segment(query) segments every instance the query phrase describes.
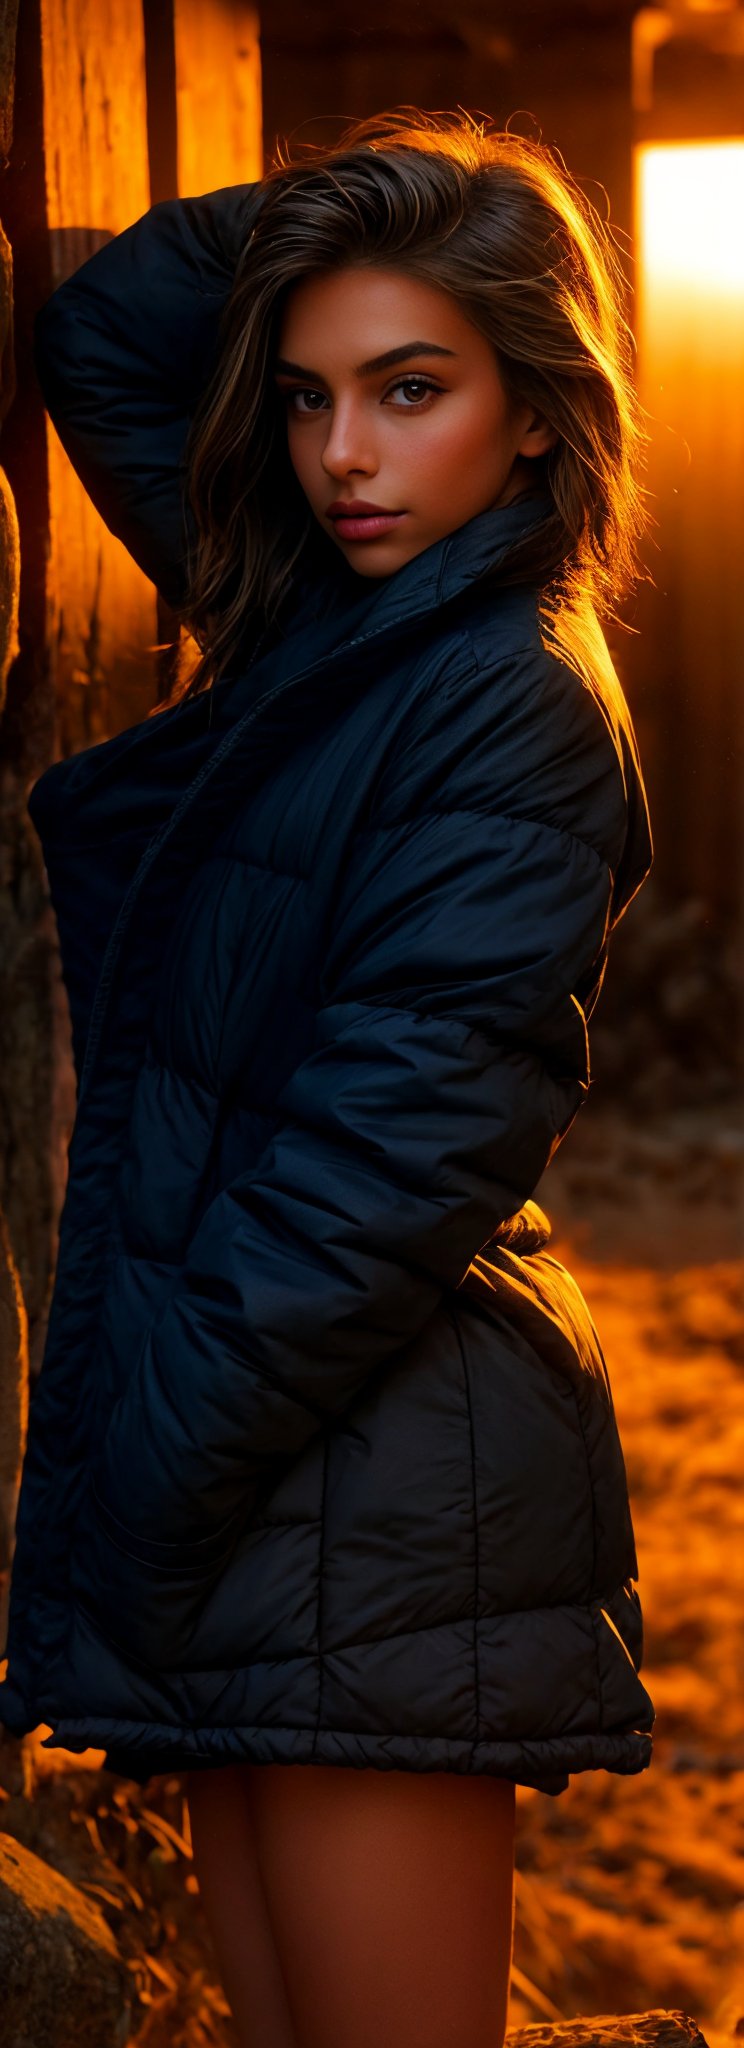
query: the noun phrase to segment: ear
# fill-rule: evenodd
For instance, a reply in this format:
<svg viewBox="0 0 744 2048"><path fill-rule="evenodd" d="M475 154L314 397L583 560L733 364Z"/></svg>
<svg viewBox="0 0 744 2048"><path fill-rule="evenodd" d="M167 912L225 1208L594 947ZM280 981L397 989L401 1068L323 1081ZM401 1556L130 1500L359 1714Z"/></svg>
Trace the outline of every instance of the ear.
<svg viewBox="0 0 744 2048"><path fill-rule="evenodd" d="M556 445L560 437L558 430L551 426L543 414L535 413L519 445L518 454L527 458L540 456Z"/></svg>

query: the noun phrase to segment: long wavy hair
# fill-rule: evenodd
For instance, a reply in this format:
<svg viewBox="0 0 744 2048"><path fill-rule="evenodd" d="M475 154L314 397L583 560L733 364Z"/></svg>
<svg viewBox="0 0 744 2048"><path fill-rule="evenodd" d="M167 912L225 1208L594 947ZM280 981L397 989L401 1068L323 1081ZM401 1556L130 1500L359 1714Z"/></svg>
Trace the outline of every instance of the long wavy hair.
<svg viewBox="0 0 744 2048"><path fill-rule="evenodd" d="M283 621L297 565L312 545L316 520L289 462L283 404L271 377L285 297L299 279L348 266L384 265L452 294L467 318L491 342L508 401L534 406L559 433L555 445L532 463L536 484L547 486L553 502L546 516L494 566L493 586L529 581L539 587L542 638L608 703L618 689L599 615L623 625L617 609L643 573L637 546L650 521L641 476L648 437L633 378L634 339L625 315L625 278L611 231L552 149L461 111L429 112L408 106L352 122L331 145L300 144L294 159L280 147L260 183L260 200L220 322L214 366L191 423L185 454L186 494L193 518L187 565L187 597L174 616L190 637L196 666L183 662L171 695L193 695L217 682L247 643Z"/></svg>

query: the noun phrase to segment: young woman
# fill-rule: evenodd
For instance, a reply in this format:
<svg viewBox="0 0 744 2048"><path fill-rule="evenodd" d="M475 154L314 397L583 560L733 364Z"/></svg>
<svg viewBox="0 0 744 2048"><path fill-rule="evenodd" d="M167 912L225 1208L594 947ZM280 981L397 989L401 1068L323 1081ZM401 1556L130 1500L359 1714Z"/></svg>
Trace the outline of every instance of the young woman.
<svg viewBox="0 0 744 2048"><path fill-rule="evenodd" d="M17 1733L46 1720L54 1747L104 1746L109 1767L135 1777L185 1771L201 1892L241 2040L270 2048L499 2048L506 2022L512 1931L515 1784L561 1794L574 1771L640 1772L650 1763L653 1705L640 1680L642 1622L625 1469L599 1337L575 1281L545 1249L551 1225L532 1195L590 1090L587 1026L604 976L609 938L652 865L648 812L633 727L600 625L637 574L642 441L618 262L607 229L550 151L466 116L406 109L352 125L336 145L272 167L259 183L156 206L57 290L38 320L38 375L56 428L101 514L192 630L199 659L182 693L155 716L45 772L30 794L57 915L80 1083L53 1311L31 1422L19 1509L3 1717Z"/></svg>

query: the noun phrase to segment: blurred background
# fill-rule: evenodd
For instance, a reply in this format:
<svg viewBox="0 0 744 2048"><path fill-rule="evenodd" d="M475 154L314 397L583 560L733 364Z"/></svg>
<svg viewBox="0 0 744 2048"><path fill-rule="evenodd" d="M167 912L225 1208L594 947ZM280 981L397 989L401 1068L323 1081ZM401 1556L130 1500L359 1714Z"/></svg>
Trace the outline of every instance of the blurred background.
<svg viewBox="0 0 744 2048"><path fill-rule="evenodd" d="M667 2006L691 2012L716 2048L744 2034L741 1645L744 1550L740 1452L744 1438L741 1254L744 1243L742 1032L744 826L744 8L734 0L676 0L640 7L623 0L379 0L365 15L337 0L272 0L262 10L239 0L23 0L7 0L0 21L0 698L0 1499L0 1588L7 1587L19 1466L44 1340L74 1098L67 1015L43 870L24 804L29 784L49 762L142 719L165 687L175 627L166 607L88 502L43 411L29 352L34 311L88 255L158 200L260 178L280 140L334 141L346 121L391 108L465 108L554 148L612 228L627 280L639 394L647 413L653 525L644 549L645 577L607 638L638 730L656 844L653 873L617 931L592 1030L592 1088L580 1116L535 1194L553 1221L552 1251L573 1269L601 1331L626 1452L646 1626L646 1682L658 1708L654 1765L638 1780L586 1773L557 1801L520 1787L516 1947L510 2022ZM178 1779L159 1780L147 1795L59 1752L43 1754L34 1742L0 1744L0 1825L99 1900L137 1982L138 2042L233 2043L200 1909Z"/></svg>

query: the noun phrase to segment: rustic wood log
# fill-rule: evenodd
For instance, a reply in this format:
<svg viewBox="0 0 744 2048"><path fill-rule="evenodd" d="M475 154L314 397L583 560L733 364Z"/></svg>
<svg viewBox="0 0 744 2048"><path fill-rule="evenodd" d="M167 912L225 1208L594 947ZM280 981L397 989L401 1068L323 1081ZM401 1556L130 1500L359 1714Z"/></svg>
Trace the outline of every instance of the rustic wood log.
<svg viewBox="0 0 744 2048"><path fill-rule="evenodd" d="M3 216L15 253L15 303L8 241L0 242L0 410L3 458L18 508L0 482L0 626L0 674L9 669L2 736L0 918L0 1192L28 1310L32 1374L40 1363L74 1096L66 1005L56 963L54 921L45 891L40 851L25 809L28 786L50 760L145 717L159 692L153 647L157 637L155 591L90 505L45 415L30 360L33 317L52 289L103 241L143 213L149 205L142 0L30 0L21 12L17 51L17 106L13 140L13 6L6 7L0 42L0 126L11 158L3 193ZM18 609L18 528L24 567Z"/></svg>
<svg viewBox="0 0 744 2048"><path fill-rule="evenodd" d="M129 1977L110 1929L98 1908L81 1890L13 1838L0 1834L0 1978L3 1988L3 2040L8 2047L45 2041L57 2048L124 2048L131 2032L131 1998Z"/></svg>
<svg viewBox="0 0 744 2048"><path fill-rule="evenodd" d="M29 1319L31 1372L37 1371L45 1334L57 1219L63 1195L74 1094L74 1079L70 1060L67 1004L60 978L53 913L45 897L41 859L26 812L24 785L6 764L0 775L0 844L4 853L0 875L0 1197ZM0 1409L16 1399L17 1358L10 1352L2 1362L3 1385Z"/></svg>
<svg viewBox="0 0 744 2048"><path fill-rule="evenodd" d="M21 315L19 362L11 243L0 228L0 419L3 423L2 450L20 494L18 508L9 475L0 470L0 712L4 713L0 789L0 1050L0 1205L4 1211L0 1262L0 1639L5 1643L8 1579L14 1532L19 1458L23 1450L28 1397L28 1360L25 1298L41 1309L46 1294L51 1248L48 1142L51 1099L51 953L40 857L34 851L23 802L26 777L42 732L36 717L35 670L27 659L29 615L33 610L37 500L33 492L34 453L26 410L26 349L25 306ZM6 7L0 32L0 136L7 163L13 140L16 9ZM9 683L20 678L29 733L28 751L15 747ZM32 537L25 564L25 622L21 618L19 522L22 514ZM21 66L19 107L27 124L34 100L28 66ZM12 180L3 188L16 233L19 195ZM33 237L32 201L24 218ZM43 607L39 608L39 635L43 634ZM20 156L29 143L25 127Z"/></svg>
<svg viewBox="0 0 744 2048"><path fill-rule="evenodd" d="M20 549L18 525L14 496L5 472L0 467L0 712L4 701L8 671L19 650L18 633L18 616L20 573Z"/></svg>
<svg viewBox="0 0 744 2048"><path fill-rule="evenodd" d="M0 716L4 705L8 672L19 651L18 628L20 584L20 539L14 495L4 470L0 468ZM16 386L13 339L13 286L12 255L9 241L0 225L0 421L4 418L13 400Z"/></svg>
<svg viewBox="0 0 744 2048"><path fill-rule="evenodd" d="M146 17L150 22L148 54L149 77L167 78L172 63L175 98L175 191L184 198L232 184L258 180L263 175L262 82L259 10L247 0L227 0L216 10L212 0L172 0L172 42L165 51L162 17L155 28L153 0L145 0ZM184 625L178 627L164 599L158 606L159 642L171 644L161 657L160 679L163 694L181 691L193 671L200 651ZM167 167L158 136L154 156L155 177L161 181ZM150 150L153 167L153 141L151 121Z"/></svg>
<svg viewBox="0 0 744 2048"><path fill-rule="evenodd" d="M13 1258L5 1220L0 1212L0 1658L4 1654L7 1638L7 1614L10 1574L14 1544L16 1511L21 1468L26 1443L29 1401L27 1318L17 1270Z"/></svg>
<svg viewBox="0 0 744 2048"><path fill-rule="evenodd" d="M6 163L10 150L13 127L15 61L16 34L18 7L18 0L6 0L0 12L0 152Z"/></svg>
<svg viewBox="0 0 744 2048"><path fill-rule="evenodd" d="M144 37L141 0L41 0L45 154L53 283L61 283L100 243L141 216L149 207ZM108 530L75 475L52 426L48 423L50 542L48 583L49 633L61 752L65 754L104 738L146 716L157 695L154 649L158 637L155 589Z"/></svg>
<svg viewBox="0 0 744 2048"><path fill-rule="evenodd" d="M598 2015L508 2029L506 2036L506 2048L706 2048L705 2038L693 2019L681 2010L654 2009L648 2012L623 2015Z"/></svg>
<svg viewBox="0 0 744 2048"><path fill-rule="evenodd" d="M262 175L262 127L259 11L246 0L225 0L216 8L211 0L174 0L174 26L176 81L178 192L186 197L234 183L254 181Z"/></svg>

